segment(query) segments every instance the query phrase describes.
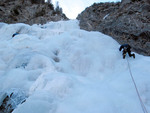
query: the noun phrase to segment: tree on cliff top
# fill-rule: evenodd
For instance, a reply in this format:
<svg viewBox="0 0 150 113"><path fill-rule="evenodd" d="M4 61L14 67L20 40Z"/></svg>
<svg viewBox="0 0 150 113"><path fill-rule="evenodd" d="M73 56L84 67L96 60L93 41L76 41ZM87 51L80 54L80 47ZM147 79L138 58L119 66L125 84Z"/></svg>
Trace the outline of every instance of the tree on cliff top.
<svg viewBox="0 0 150 113"><path fill-rule="evenodd" d="M39 3L40 4L45 3L45 0L31 0L32 3Z"/></svg>
<svg viewBox="0 0 150 113"><path fill-rule="evenodd" d="M59 5L59 2L57 0L56 5L55 11L58 13L62 13L62 9Z"/></svg>

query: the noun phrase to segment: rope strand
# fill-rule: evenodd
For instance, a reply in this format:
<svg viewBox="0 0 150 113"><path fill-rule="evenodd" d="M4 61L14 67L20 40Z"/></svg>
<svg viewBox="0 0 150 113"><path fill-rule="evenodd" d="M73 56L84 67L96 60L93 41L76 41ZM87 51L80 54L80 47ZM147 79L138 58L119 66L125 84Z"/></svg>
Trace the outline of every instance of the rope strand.
<svg viewBox="0 0 150 113"><path fill-rule="evenodd" d="M127 59L129 71L134 85L139 99L142 109L144 113L148 113L146 108L140 96L139 92L137 88L137 86L133 77L130 66L128 59Z"/></svg>

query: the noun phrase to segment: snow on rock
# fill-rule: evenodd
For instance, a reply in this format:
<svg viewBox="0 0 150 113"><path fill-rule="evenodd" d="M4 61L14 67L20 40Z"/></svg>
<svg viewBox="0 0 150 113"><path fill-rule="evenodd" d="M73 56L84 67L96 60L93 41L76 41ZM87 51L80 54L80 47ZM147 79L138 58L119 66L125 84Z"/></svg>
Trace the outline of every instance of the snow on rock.
<svg viewBox="0 0 150 113"><path fill-rule="evenodd" d="M26 97L27 99L25 92L23 90L19 89L11 89L9 90L0 92L0 113L11 113L17 106L17 105L21 104L26 101Z"/></svg>
<svg viewBox="0 0 150 113"><path fill-rule="evenodd" d="M21 104L17 104L17 106L13 113L141 113L142 109L129 73L129 70L127 60L122 59L122 53L118 50L120 45L110 37L98 32L90 32L79 29L78 22L77 20L70 20L68 21L51 22L44 25L35 25L31 26L19 23L17 24L0 24L0 91L8 91L13 88L22 89L28 97L25 102ZM150 111L150 83L149 71L150 63L150 58L137 54L135 59L127 57L141 97L148 111ZM19 34L12 38L13 33L17 32L19 30Z"/></svg>

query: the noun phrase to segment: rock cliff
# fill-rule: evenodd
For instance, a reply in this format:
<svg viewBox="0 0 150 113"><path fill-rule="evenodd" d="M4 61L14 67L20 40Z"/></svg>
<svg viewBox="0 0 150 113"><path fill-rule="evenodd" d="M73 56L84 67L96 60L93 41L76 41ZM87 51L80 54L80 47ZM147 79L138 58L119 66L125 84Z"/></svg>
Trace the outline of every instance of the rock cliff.
<svg viewBox="0 0 150 113"><path fill-rule="evenodd" d="M0 22L11 23L24 23L32 25L33 24L43 24L49 21L54 21L65 20L69 19L61 12L57 11L55 11L53 5L49 3L46 3L42 0L1 0L0 3L0 16L1 14Z"/></svg>
<svg viewBox="0 0 150 113"><path fill-rule="evenodd" d="M122 0L121 2L115 3L96 3L89 7L85 9L82 13L78 15L77 19L80 20L80 28L83 29L90 31L99 31L103 33L111 36L121 44L126 43L130 44L134 51L141 54L150 56L150 1L148 0Z"/></svg>

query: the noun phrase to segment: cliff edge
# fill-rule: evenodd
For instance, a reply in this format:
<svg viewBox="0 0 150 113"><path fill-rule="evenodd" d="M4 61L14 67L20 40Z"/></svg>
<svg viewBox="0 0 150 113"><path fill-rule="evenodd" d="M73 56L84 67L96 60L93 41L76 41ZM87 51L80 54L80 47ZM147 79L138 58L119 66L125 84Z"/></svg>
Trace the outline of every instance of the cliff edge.
<svg viewBox="0 0 150 113"><path fill-rule="evenodd" d="M150 1L146 0L122 0L121 2L115 3L96 3L91 6L87 8L80 14L79 14L77 18L80 22L80 28L85 30L92 31L99 31L112 37L118 42L121 44L126 43L130 44L134 51L140 54L146 55L150 56Z"/></svg>
<svg viewBox="0 0 150 113"><path fill-rule="evenodd" d="M33 24L45 24L47 22L51 21L68 20L68 18L62 12L62 10L55 10L52 4L44 2L44 0L1 0L0 3L0 16L1 14L0 22L11 23L24 23L32 25Z"/></svg>

